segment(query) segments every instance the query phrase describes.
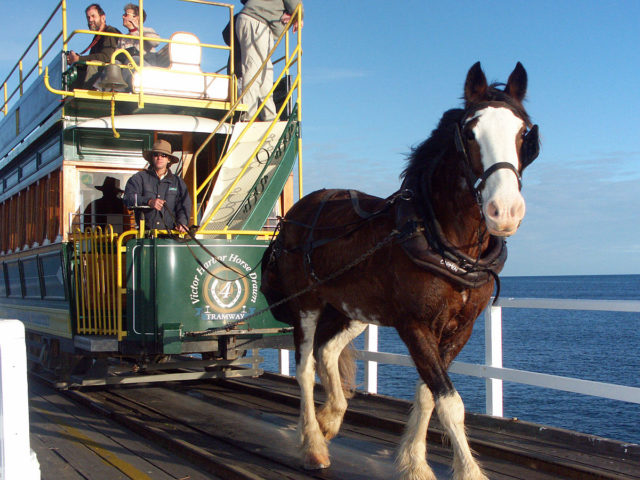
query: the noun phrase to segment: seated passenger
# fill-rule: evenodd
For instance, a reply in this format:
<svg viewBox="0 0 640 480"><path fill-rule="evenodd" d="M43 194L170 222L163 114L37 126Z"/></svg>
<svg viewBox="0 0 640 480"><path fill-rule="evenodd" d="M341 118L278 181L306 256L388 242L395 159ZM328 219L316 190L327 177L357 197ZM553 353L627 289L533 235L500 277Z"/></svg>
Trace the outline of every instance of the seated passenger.
<svg viewBox="0 0 640 480"><path fill-rule="evenodd" d="M84 51L79 54L73 51L68 52L67 57L67 63L71 65L78 62L97 61L108 63L111 61L111 56L117 48L118 41L117 37L99 35L95 35L91 43ZM93 3L85 11L86 16L89 29L96 32L121 33L119 30L106 24L106 16L99 4ZM89 89L93 89L101 74L100 67L93 65L78 65L78 77L71 86L72 89L78 88ZM88 55L83 54L89 51Z"/></svg>
<svg viewBox="0 0 640 480"><path fill-rule="evenodd" d="M128 35L138 35L140 22L139 17L139 7L130 3L124 6L123 21L123 26L128 29ZM139 58L139 40L130 38L120 38L118 41L118 48L126 49L137 62ZM155 49L159 42L149 40L144 42L144 56L145 64L155 65ZM160 38L154 29L145 25L143 29L143 37ZM129 60L123 55L119 55L118 60L125 65ZM147 16L146 11L143 11L143 21L146 22Z"/></svg>

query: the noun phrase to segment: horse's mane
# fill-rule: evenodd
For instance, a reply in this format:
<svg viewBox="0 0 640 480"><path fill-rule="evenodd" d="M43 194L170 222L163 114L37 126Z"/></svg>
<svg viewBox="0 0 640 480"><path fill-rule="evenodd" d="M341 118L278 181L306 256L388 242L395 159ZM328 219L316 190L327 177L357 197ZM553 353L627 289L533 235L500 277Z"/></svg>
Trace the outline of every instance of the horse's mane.
<svg viewBox="0 0 640 480"><path fill-rule="evenodd" d="M530 120L528 115L521 103L515 100L503 90L498 88L506 84L500 83L493 83L486 89L486 98L480 103L467 103L465 109L457 108L446 111L441 118L437 126L431 133L430 137L414 148L408 156L407 165L400 177L404 179L420 178L423 171L434 159L451 145L455 125L460 123L464 115L480 107L486 102L494 101L506 103L525 123L530 124Z"/></svg>
<svg viewBox="0 0 640 480"><path fill-rule="evenodd" d="M411 152L408 157L407 166L400 176L404 179L420 178L423 171L430 163L433 160L451 144L454 128L462 120L465 110L457 108L446 111L441 118L437 126L431 133L430 137L416 147L413 147Z"/></svg>

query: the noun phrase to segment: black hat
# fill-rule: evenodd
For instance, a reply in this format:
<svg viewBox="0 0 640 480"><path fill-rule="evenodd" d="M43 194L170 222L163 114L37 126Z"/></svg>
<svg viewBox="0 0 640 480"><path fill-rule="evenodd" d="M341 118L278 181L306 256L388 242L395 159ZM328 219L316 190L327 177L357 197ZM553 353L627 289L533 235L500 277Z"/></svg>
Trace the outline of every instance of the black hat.
<svg viewBox="0 0 640 480"><path fill-rule="evenodd" d="M96 189L103 192L114 192L121 193L125 192L120 188L120 180L110 176L106 176L101 186L95 186L95 190Z"/></svg>

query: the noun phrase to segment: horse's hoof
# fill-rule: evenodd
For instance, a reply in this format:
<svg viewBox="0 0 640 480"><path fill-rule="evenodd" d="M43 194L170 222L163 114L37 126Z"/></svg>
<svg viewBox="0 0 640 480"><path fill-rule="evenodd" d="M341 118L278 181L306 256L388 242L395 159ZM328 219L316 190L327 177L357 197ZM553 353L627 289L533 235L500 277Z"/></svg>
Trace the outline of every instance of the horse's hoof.
<svg viewBox="0 0 640 480"><path fill-rule="evenodd" d="M303 468L306 470L317 470L322 469L329 468L330 464L330 460L327 456L308 454L304 460Z"/></svg>

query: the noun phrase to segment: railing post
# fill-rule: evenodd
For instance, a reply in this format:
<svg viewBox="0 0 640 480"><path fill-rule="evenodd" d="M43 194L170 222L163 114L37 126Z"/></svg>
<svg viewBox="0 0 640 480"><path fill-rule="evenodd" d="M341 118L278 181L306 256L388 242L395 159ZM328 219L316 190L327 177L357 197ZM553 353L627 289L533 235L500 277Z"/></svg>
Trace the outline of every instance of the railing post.
<svg viewBox="0 0 640 480"><path fill-rule="evenodd" d="M377 362L366 360L364 364L365 387L367 392L375 394L377 391ZM364 346L364 351L378 352L378 325L370 324L365 331Z"/></svg>
<svg viewBox="0 0 640 480"><path fill-rule="evenodd" d="M282 375L290 376L289 361L290 354L289 350L285 349L279 349L279 373Z"/></svg>
<svg viewBox="0 0 640 480"><path fill-rule="evenodd" d="M2 320L0 322L0 454L0 478L8 480L17 479L40 480L39 462L30 447L28 398L25 336L24 325L18 320Z"/></svg>
<svg viewBox="0 0 640 480"><path fill-rule="evenodd" d="M502 336L501 307L488 306L485 312L485 365L502 368ZM503 416L503 384L502 379L486 378L486 414L501 417Z"/></svg>
<svg viewBox="0 0 640 480"><path fill-rule="evenodd" d="M41 75L43 71L42 64L42 35L38 33L38 75Z"/></svg>

